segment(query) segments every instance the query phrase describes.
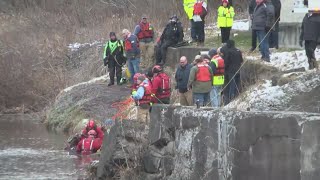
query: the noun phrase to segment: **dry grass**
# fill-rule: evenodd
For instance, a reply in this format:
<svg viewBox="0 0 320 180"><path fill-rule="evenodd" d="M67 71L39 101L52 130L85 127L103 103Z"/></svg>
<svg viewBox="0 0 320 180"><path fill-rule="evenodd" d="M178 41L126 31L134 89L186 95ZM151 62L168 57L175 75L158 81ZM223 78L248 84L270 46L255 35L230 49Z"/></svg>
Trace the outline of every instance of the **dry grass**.
<svg viewBox="0 0 320 180"><path fill-rule="evenodd" d="M161 30L167 22L169 17L177 13L186 28L190 25L183 11L182 1L170 0L166 1L148 0L59 0L52 1L50 0L27 0L23 1L17 0L1 0L0 5L0 99L0 109L21 106L25 106L32 110L37 111L41 109L46 105L50 104L56 95L65 87L88 79L99 74L98 71L101 71L101 52L97 50L92 55L90 59L87 59L78 67L70 69L67 65L70 60L67 56L68 52L67 45L74 42L85 43L106 39L110 31L120 32L124 27L133 30L135 25L139 20L142 14L147 14L150 18L151 23L155 26L155 29ZM219 0L215 0L213 4L209 3L210 14L207 19L209 23L214 21L215 8L212 6L217 6Z"/></svg>

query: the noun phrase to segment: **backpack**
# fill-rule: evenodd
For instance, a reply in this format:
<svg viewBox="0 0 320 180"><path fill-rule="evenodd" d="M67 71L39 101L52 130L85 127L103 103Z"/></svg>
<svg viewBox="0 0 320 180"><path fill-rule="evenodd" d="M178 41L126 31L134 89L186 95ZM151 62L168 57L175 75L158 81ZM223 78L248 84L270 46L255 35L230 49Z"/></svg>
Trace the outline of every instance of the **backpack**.
<svg viewBox="0 0 320 180"><path fill-rule="evenodd" d="M169 76L165 73L162 73L158 75L161 79L161 85L159 89L158 88L158 93L161 94L166 94L170 93L171 89L171 80Z"/></svg>

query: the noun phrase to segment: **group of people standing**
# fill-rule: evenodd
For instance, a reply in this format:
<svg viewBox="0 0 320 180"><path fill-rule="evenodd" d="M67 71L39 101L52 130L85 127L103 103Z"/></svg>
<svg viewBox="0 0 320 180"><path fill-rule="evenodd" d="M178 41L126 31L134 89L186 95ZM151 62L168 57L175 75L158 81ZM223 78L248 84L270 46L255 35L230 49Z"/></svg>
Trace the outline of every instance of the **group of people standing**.
<svg viewBox="0 0 320 180"><path fill-rule="evenodd" d="M191 39L192 39L191 43L195 43L199 46L203 46L204 45L205 37L205 30L204 32L205 24L205 18L208 13L208 9L207 4L205 0L185 0L183 1L184 9L190 21L191 27ZM235 14L234 8L233 8L231 0L222 0L220 5L217 10L217 26L220 28L221 32L221 42L224 43L230 38L230 33L233 23L233 21Z"/></svg>
<svg viewBox="0 0 320 180"><path fill-rule="evenodd" d="M156 39L156 34L153 26L147 21L147 16L143 15L140 22L136 26L132 34L128 29L122 29L122 34L123 40L119 40L116 36L116 32L110 32L110 38L105 45L103 56L104 64L106 66L108 66L110 79L108 86L115 85L115 75L118 86L122 84L122 66L126 63L130 74L130 79L131 86L133 83L133 76L140 71L140 63L142 68L146 68L151 67L155 64L164 65L166 61L166 56L167 48L175 45L183 41L184 34L183 29L181 23L176 15L172 16L169 21L160 37Z"/></svg>
<svg viewBox="0 0 320 180"><path fill-rule="evenodd" d="M239 68L243 62L242 53L235 46L235 42L232 40L228 40L225 45L219 48L210 50L208 55L197 55L192 63L188 63L187 57L183 56L180 59L180 64L177 69L175 74L176 88L178 90L180 98L180 104L187 106L195 105L200 106L206 106L210 104L214 107L219 107L223 104L226 105L239 94L241 89Z"/></svg>

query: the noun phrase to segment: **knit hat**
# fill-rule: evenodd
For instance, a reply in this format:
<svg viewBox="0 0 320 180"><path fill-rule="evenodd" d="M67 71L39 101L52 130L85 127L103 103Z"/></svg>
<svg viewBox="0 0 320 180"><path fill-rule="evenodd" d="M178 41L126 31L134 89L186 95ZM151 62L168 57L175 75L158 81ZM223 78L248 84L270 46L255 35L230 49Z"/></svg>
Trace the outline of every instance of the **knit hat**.
<svg viewBox="0 0 320 180"><path fill-rule="evenodd" d="M213 48L214 49L209 50L208 54L211 58L217 54L217 50Z"/></svg>
<svg viewBox="0 0 320 180"><path fill-rule="evenodd" d="M211 58L210 59L209 55L205 55L207 54L203 55L202 54L202 59L206 59L210 60Z"/></svg>
<svg viewBox="0 0 320 180"><path fill-rule="evenodd" d="M226 3L229 4L228 0L222 0L222 3Z"/></svg>
<svg viewBox="0 0 320 180"><path fill-rule="evenodd" d="M116 38L116 33L114 32L110 32L109 36L112 37L110 36L115 36Z"/></svg>
<svg viewBox="0 0 320 180"><path fill-rule="evenodd" d="M147 15L145 14L143 14L141 18L142 19L147 19Z"/></svg>
<svg viewBox="0 0 320 180"><path fill-rule="evenodd" d="M196 55L194 60L201 60L202 59L201 55Z"/></svg>

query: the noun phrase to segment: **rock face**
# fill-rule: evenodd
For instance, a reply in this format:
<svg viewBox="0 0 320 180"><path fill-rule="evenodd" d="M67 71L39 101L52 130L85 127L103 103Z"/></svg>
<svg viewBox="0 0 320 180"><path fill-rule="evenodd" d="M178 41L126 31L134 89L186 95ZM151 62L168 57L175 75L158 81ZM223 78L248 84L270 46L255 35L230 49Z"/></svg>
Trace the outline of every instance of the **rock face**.
<svg viewBox="0 0 320 180"><path fill-rule="evenodd" d="M153 107L147 143L138 145L146 150L141 158L141 169L137 169L140 179L187 179L196 180L200 179L239 180L306 180L316 180L319 176L320 135L319 131L320 121L320 114L308 113L280 112L244 112L231 110L205 109L197 109L184 107L166 106L157 105ZM112 163L117 156L117 152L107 156L111 152L116 152L105 148L98 170L106 165L105 157L113 157ZM119 139L115 138L112 142L121 142L125 136ZM104 147L110 145L104 143ZM118 146L118 152L122 150ZM116 127L110 131L115 131Z"/></svg>
<svg viewBox="0 0 320 180"><path fill-rule="evenodd" d="M172 158L175 166L171 175L166 177L166 179L229 179L250 180L259 179L272 180L316 179L318 164L316 160L310 160L311 156L315 158L320 153L318 139L319 133L316 127L320 122L320 114L293 113L291 112L247 112L227 111L187 109L179 107L173 108L156 107L153 112L159 114L150 122L160 121L160 125L155 128L151 127L149 135L153 132L162 129L171 129L171 124L167 125L170 120L166 118L172 113L171 120L175 125L175 152ZM163 132L151 136L161 141L166 140L167 136ZM302 175L308 174L304 176L300 176L300 169ZM308 128L308 132L304 131L305 128ZM166 145L161 148L166 149ZM165 163L162 168L166 167Z"/></svg>
<svg viewBox="0 0 320 180"><path fill-rule="evenodd" d="M117 177L121 177L123 179L138 179L142 176L143 168L141 167L142 161L142 157L145 152L145 149L148 145L147 136L148 130L146 125L142 123L135 121L127 121L125 120L121 122L117 121L110 131L108 135L106 132L103 144L102 153L97 171L97 179L109 179Z"/></svg>
<svg viewBox="0 0 320 180"><path fill-rule="evenodd" d="M49 128L55 130L67 132L77 125L82 119L89 118L93 118L97 120L104 120L112 117L116 113L116 109L112 107L113 102L118 102L128 97L131 91L123 86L112 86L112 88L107 86L107 83L103 82L97 83L84 83L64 91L59 95L54 105L51 109L47 118L46 122Z"/></svg>

